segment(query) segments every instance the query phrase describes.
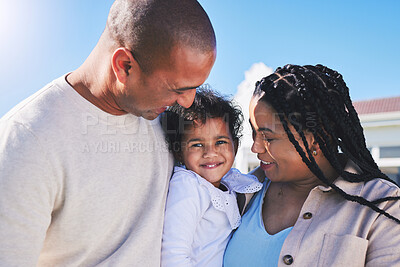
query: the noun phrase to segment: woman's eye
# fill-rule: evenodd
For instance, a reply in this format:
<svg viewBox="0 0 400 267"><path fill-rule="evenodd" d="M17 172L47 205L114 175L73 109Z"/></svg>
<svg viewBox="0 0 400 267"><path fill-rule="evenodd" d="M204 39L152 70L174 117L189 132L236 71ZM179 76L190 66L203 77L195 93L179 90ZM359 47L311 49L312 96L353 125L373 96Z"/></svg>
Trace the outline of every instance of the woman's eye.
<svg viewBox="0 0 400 267"><path fill-rule="evenodd" d="M220 140L216 142L216 145L226 144L229 142L222 140Z"/></svg>
<svg viewBox="0 0 400 267"><path fill-rule="evenodd" d="M262 134L263 140L269 143L270 142L274 140L274 139L269 137L264 134Z"/></svg>

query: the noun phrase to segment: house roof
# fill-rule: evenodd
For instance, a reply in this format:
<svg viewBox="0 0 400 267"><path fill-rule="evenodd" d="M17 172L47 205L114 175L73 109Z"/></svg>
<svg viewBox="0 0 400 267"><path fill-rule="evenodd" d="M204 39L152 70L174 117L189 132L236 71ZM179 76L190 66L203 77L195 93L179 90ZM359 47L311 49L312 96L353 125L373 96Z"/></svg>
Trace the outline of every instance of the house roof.
<svg viewBox="0 0 400 267"><path fill-rule="evenodd" d="M400 96L396 97L392 97L388 98L375 99L362 101L357 101L353 102L353 104L358 114L367 114L378 113L393 112L400 111Z"/></svg>

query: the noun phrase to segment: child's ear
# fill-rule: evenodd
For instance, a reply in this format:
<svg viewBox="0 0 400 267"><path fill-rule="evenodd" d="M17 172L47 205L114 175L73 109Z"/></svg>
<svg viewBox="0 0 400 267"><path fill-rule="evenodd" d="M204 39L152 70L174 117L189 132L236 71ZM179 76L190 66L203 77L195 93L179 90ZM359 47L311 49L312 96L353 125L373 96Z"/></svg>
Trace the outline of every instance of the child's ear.
<svg viewBox="0 0 400 267"><path fill-rule="evenodd" d="M180 164L184 165L182 156L181 151L173 151L173 155L174 157L179 163Z"/></svg>
<svg viewBox="0 0 400 267"><path fill-rule="evenodd" d="M239 140L240 139L236 138L233 140L234 146L234 152L235 156L236 156L238 149L239 144Z"/></svg>

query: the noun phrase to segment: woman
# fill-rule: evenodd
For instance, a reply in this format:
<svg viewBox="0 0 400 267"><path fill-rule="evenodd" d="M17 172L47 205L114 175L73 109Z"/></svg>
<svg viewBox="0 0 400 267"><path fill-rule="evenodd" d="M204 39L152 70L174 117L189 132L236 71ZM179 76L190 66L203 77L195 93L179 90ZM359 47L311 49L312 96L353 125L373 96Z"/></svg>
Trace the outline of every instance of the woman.
<svg viewBox="0 0 400 267"><path fill-rule="evenodd" d="M254 195L242 220L242 224L233 236L226 250L224 258L224 266L365 266L400 266L400 209L398 200L400 195L399 187L380 171L366 147L365 140L358 116L351 102L348 89L340 74L324 66L306 66L286 65L258 82L250 106L250 120L253 130L253 142L252 150L261 161L259 170L263 170L265 178L262 190Z"/></svg>

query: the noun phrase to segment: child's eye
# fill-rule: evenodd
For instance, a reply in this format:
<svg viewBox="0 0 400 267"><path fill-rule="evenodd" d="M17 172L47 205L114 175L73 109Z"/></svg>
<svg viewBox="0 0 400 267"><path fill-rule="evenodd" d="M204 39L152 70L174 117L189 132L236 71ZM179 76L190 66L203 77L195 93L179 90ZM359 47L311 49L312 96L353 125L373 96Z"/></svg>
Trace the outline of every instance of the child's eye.
<svg viewBox="0 0 400 267"><path fill-rule="evenodd" d="M218 140L216 143L216 145L226 144L229 142L222 140Z"/></svg>
<svg viewBox="0 0 400 267"><path fill-rule="evenodd" d="M191 147L200 147L204 146L200 143L194 143L196 144L192 144Z"/></svg>

